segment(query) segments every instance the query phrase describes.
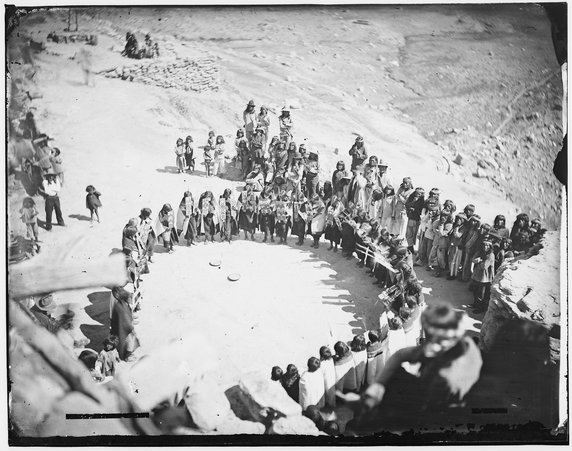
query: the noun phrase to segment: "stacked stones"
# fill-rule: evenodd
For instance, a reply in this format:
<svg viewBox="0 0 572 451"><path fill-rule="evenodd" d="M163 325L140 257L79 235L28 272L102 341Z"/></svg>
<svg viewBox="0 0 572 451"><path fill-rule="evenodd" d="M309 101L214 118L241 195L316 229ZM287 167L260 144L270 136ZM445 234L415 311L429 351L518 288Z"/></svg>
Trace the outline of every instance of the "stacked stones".
<svg viewBox="0 0 572 451"><path fill-rule="evenodd" d="M126 80L153 85L165 88L174 88L189 91L201 92L210 91L218 91L219 87L219 70L214 58L206 57L208 58L192 59L188 58L171 61L156 62L156 60L146 61L132 65L106 72L104 75L109 78L119 78Z"/></svg>

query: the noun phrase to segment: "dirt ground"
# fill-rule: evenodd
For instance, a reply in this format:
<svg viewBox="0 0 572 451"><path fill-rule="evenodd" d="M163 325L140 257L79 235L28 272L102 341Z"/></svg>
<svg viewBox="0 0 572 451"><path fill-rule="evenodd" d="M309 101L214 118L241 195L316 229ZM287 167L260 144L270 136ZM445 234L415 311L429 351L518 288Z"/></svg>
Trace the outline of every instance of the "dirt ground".
<svg viewBox="0 0 572 451"><path fill-rule="evenodd" d="M151 207L154 217L166 201L176 209L184 191L190 189L196 197L209 188L218 197L226 187L240 185L235 181L204 177L200 170L193 175L176 174L173 148L177 138L192 134L196 145L203 145L209 129L224 135L230 148L246 102L251 98L278 111L284 104L293 105L296 138L319 150L323 177L329 177L337 160L345 159L357 132L364 135L369 151L388 161L397 185L402 177L411 176L416 186L440 188L444 198L452 198L460 208L471 201L486 222L503 212L510 223L518 211L541 215L548 226L559 225L559 190L549 169L561 135L560 111L550 106L559 102L560 77L550 41L549 24L538 6L459 7L454 5L413 7L211 8L165 10L145 9L91 10L80 16L80 29L99 33L99 45L93 48L100 69L116 63L123 43L105 32L150 31L162 45L183 46L198 54L206 52L217 57L221 68L220 91L201 94L169 90L97 76L95 87L83 86L80 68L70 58L82 44L47 44L47 50L38 55L35 82L43 97L33 102L39 128L55 138L53 145L61 149L65 167L65 185L60 196L67 227L40 232L44 253L80 236L84 239L72 254L77 264L108 255L121 246L121 228L144 207ZM325 242L317 251L302 247L247 242L241 239L230 245L220 243L177 249L173 255L159 253L149 275L144 276L145 298L138 327L144 353L191 329L204 333L216 346L221 366L217 376L221 384L232 383L245 370L269 373L271 366L296 363L301 370L322 344L333 343L375 326L379 313L375 301L379 292L356 262L327 251ZM58 294L57 301L72 304L77 313L74 335L91 339L89 346L98 349L108 324L108 291L103 288ZM533 103L540 116L510 121L499 135L503 153L497 172L487 169L499 182L473 177L477 160L493 156L491 132L503 123L507 103L518 91L553 73L557 73L512 108L518 116L532 107L532 99L543 97L543 103ZM445 298L461 309L472 302L466 285L418 271L429 301ZM52 11L23 18L19 32L43 41L48 32L65 28L64 14ZM90 228L84 188L91 183L102 193L102 223ZM469 313L470 329L477 334L482 318ZM462 168L446 161L458 152L465 156ZM518 160L511 157L510 139L520 151ZM524 147L520 145L534 127L535 138ZM213 257L223 260L220 269L208 265ZM226 279L233 271L243 276L235 283ZM271 135L277 134L277 117L272 115Z"/></svg>

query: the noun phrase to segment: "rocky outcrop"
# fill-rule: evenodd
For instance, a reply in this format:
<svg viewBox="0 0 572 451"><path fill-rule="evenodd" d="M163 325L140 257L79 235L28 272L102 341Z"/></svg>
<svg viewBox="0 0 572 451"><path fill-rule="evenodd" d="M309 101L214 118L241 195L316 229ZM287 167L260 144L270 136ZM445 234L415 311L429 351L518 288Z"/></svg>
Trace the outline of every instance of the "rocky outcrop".
<svg viewBox="0 0 572 451"><path fill-rule="evenodd" d="M125 80L167 88L174 88L187 91L203 92L208 91L219 91L219 68L213 58L176 58L178 59L165 61L159 60L146 60L101 72L107 78L119 78Z"/></svg>
<svg viewBox="0 0 572 451"><path fill-rule="evenodd" d="M480 346L485 353L493 347L497 333L510 320L519 318L529 320L540 325L549 331L550 341L550 359L553 364L560 361L560 321L561 317L560 302L560 231L546 233L540 244L531 249L527 255L508 263L497 274L491 288L491 298L488 309L482 324Z"/></svg>

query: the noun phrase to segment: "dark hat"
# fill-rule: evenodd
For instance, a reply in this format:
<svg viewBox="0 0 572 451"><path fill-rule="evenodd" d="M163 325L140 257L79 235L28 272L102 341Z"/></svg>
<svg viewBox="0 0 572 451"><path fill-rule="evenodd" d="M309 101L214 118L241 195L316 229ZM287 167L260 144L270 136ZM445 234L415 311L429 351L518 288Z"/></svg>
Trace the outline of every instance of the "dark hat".
<svg viewBox="0 0 572 451"><path fill-rule="evenodd" d="M255 104L254 100L250 100L248 103L248 106L255 106Z"/></svg>
<svg viewBox="0 0 572 451"><path fill-rule="evenodd" d="M356 141L359 142L363 142L364 140L364 138L360 135L359 134L356 138Z"/></svg>
<svg viewBox="0 0 572 451"><path fill-rule="evenodd" d="M38 299L35 300L35 305L41 310L46 312L50 312L56 308L56 305L53 299L53 295L51 293L49 294L44 295Z"/></svg>
<svg viewBox="0 0 572 451"><path fill-rule="evenodd" d="M141 209L140 215L143 216L149 217L150 216L152 212L150 208L149 208L146 207Z"/></svg>

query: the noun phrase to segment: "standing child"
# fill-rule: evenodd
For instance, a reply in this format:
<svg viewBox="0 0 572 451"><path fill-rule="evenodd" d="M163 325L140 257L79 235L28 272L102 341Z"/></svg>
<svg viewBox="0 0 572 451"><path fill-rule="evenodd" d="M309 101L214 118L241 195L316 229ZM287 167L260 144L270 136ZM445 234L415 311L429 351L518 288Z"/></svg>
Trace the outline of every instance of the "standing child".
<svg viewBox="0 0 572 451"><path fill-rule="evenodd" d="M86 188L87 195L86 196L86 208L90 210L91 223L93 226L94 214L95 214L98 223L100 223L100 219L99 215L98 210L102 205L100 199L101 193L97 191L93 185L88 185Z"/></svg>
<svg viewBox="0 0 572 451"><path fill-rule="evenodd" d="M204 151L203 156L205 168L206 176L209 177L212 175L212 164L213 158L211 150L211 146L207 144L208 145L204 146Z"/></svg>
<svg viewBox="0 0 572 451"><path fill-rule="evenodd" d="M178 173L184 173L185 167L185 148L183 140L180 138L178 138L176 144L175 150L176 158L176 164Z"/></svg>
<svg viewBox="0 0 572 451"><path fill-rule="evenodd" d="M185 150L185 163L187 171L194 172L195 168L195 164L193 144L193 139L190 135L186 137L184 146Z"/></svg>
<svg viewBox="0 0 572 451"><path fill-rule="evenodd" d="M214 147L214 162L213 175L223 177L226 172L226 159L228 158L225 152L225 143L224 139L222 135L218 135L216 139L216 143Z"/></svg>
<svg viewBox="0 0 572 451"><path fill-rule="evenodd" d="M22 207L19 212L22 213L21 219L26 225L27 233L27 237L37 242L39 241L38 236L38 229L37 218L39 214L34 201L31 197L26 197L23 201Z"/></svg>
<svg viewBox="0 0 572 451"><path fill-rule="evenodd" d="M99 355L99 361L101 365L101 372L104 377L110 376L114 377L120 360L119 354L117 350L118 343L118 339L115 335L111 335L103 340L103 349Z"/></svg>
<svg viewBox="0 0 572 451"><path fill-rule="evenodd" d="M276 201L275 220L275 226L276 234L280 239L280 244L287 244L287 238L289 230L291 226L291 218L289 214L289 206L288 208L289 200L287 194L283 194L282 198Z"/></svg>

